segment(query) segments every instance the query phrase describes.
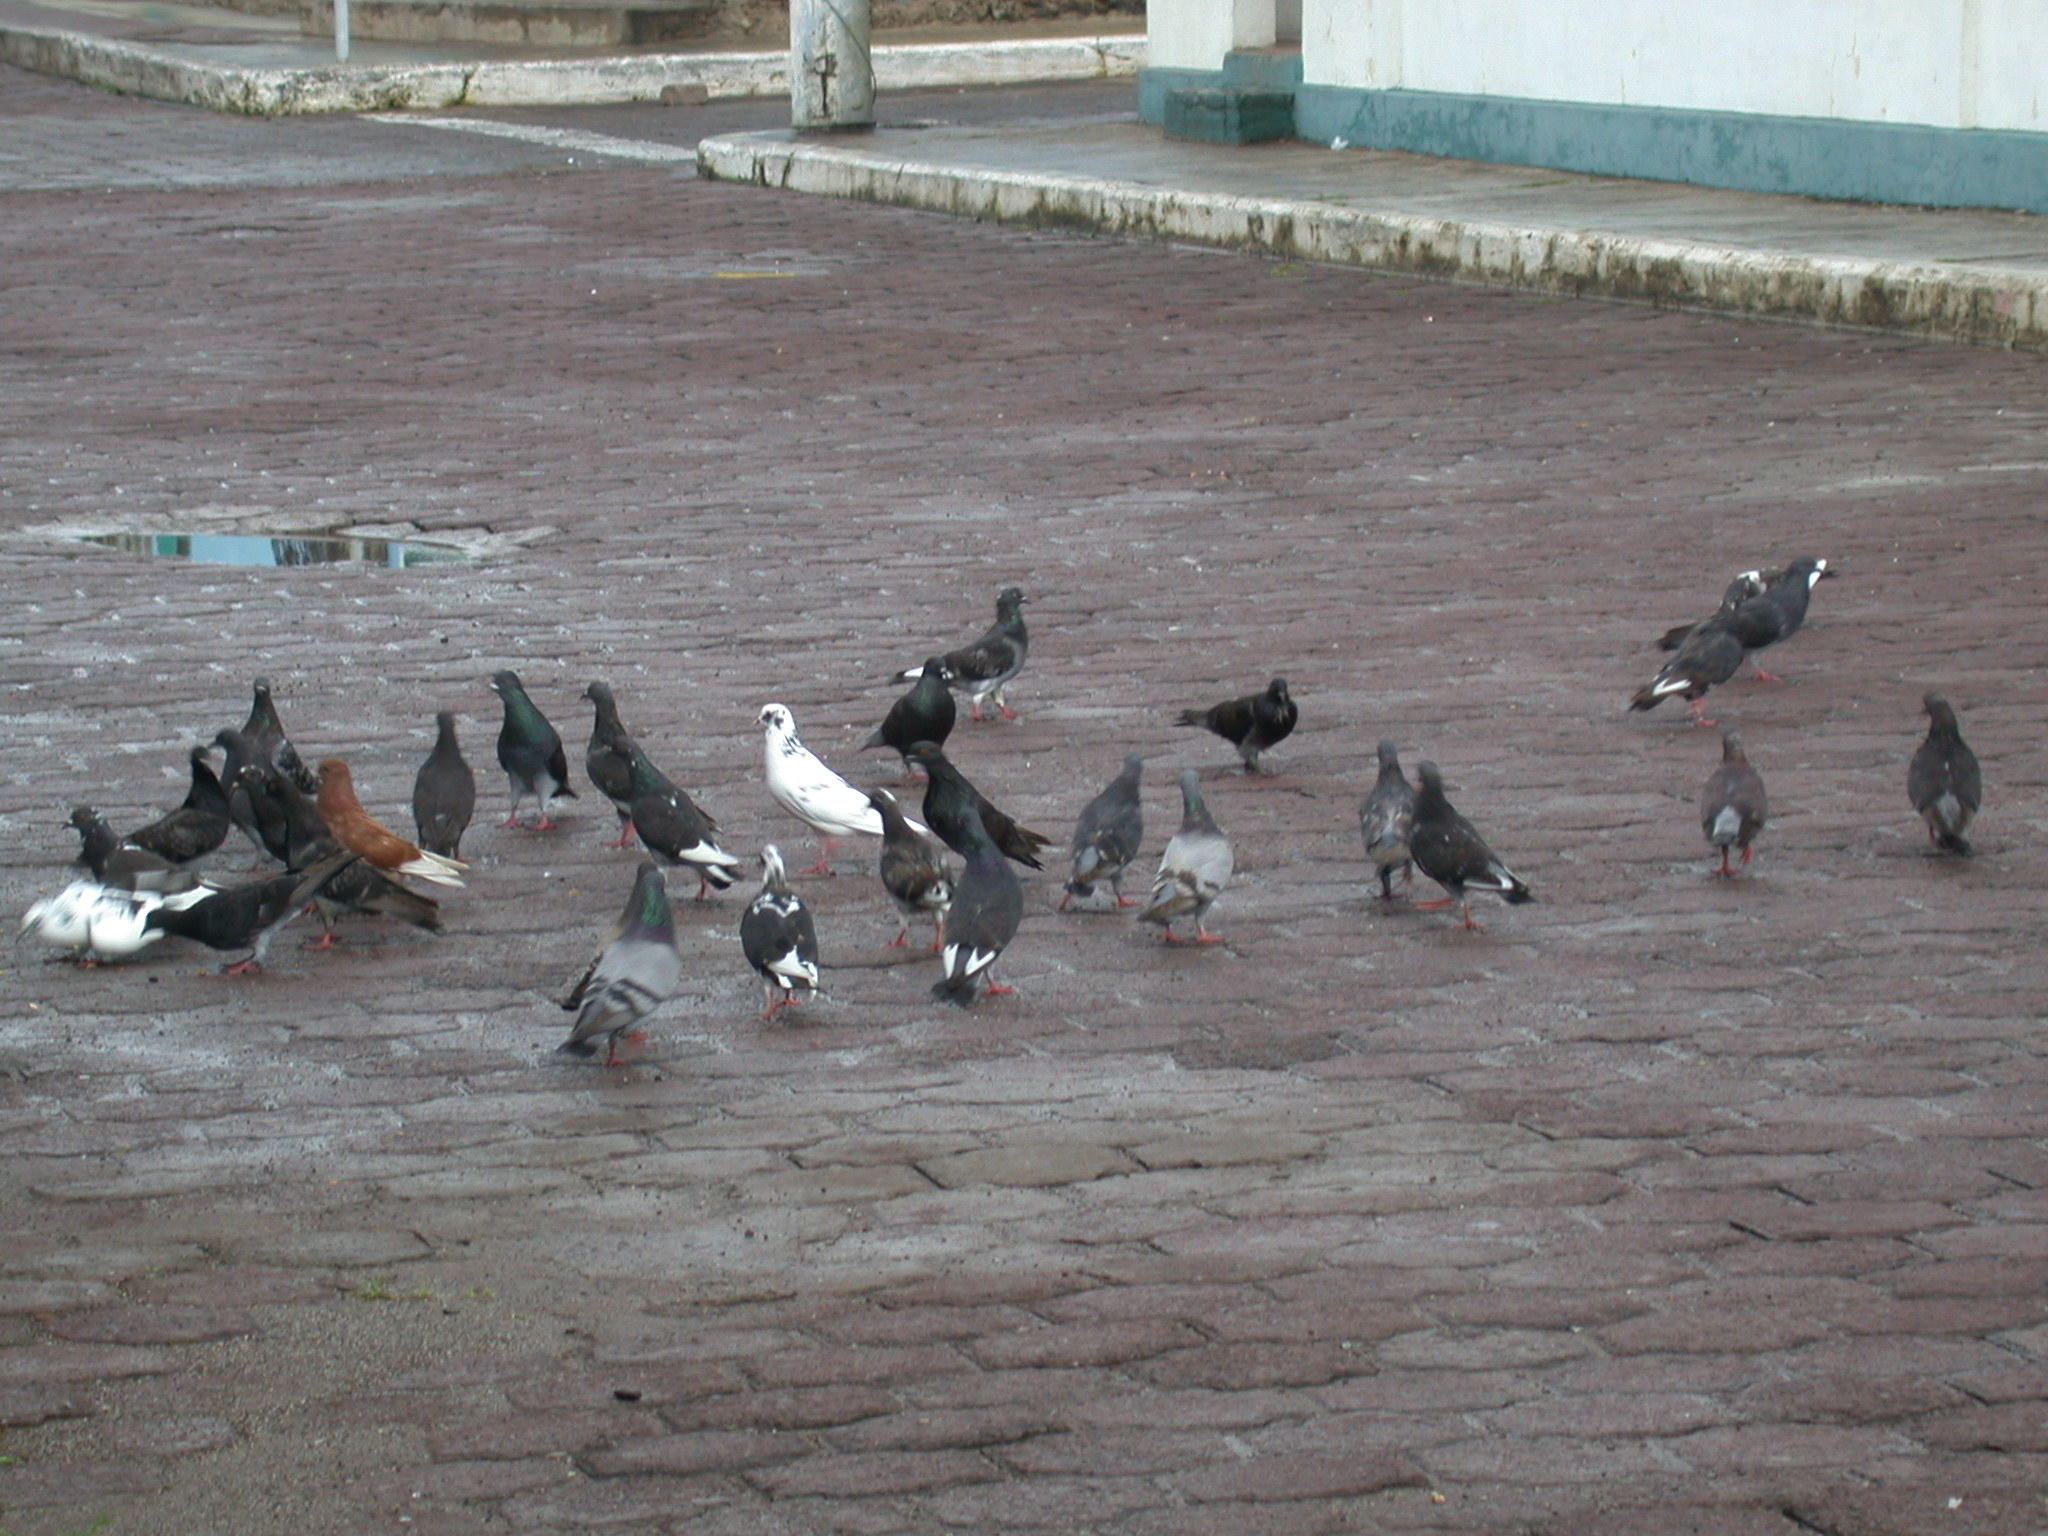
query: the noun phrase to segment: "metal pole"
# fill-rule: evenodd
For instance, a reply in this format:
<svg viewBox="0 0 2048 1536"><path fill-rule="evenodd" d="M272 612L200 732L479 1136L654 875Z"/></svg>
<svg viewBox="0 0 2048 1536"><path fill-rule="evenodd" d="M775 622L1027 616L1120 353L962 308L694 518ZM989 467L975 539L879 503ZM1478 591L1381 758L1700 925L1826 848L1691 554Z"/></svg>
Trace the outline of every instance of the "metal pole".
<svg viewBox="0 0 2048 1536"><path fill-rule="evenodd" d="M790 77L793 126L798 130L872 128L874 87L870 49L870 0L790 0L791 48Z"/></svg>
<svg viewBox="0 0 2048 1536"><path fill-rule="evenodd" d="M350 45L348 0L334 0L335 44L336 62L345 62L349 59Z"/></svg>

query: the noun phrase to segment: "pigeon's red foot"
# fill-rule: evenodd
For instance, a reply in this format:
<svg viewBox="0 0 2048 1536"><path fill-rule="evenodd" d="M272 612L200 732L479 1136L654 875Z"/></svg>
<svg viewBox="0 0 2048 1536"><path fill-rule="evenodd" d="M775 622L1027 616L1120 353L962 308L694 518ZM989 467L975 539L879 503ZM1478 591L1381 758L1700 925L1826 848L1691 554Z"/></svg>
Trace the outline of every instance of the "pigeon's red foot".
<svg viewBox="0 0 2048 1536"><path fill-rule="evenodd" d="M301 946L306 951L319 952L331 950L338 947L338 941L331 930L323 933L318 939L308 941Z"/></svg>
<svg viewBox="0 0 2048 1536"><path fill-rule="evenodd" d="M1416 910L1423 911L1434 911L1444 909L1454 904L1457 898L1447 896L1420 902L1415 904Z"/></svg>
<svg viewBox="0 0 2048 1536"><path fill-rule="evenodd" d="M908 948L907 926L901 933L886 943L885 947L893 948L902 947Z"/></svg>
<svg viewBox="0 0 2048 1536"><path fill-rule="evenodd" d="M1757 681L1772 683L1783 683L1783 678L1753 665L1753 676Z"/></svg>
<svg viewBox="0 0 2048 1536"><path fill-rule="evenodd" d="M501 829L520 829L522 825L515 812L499 825Z"/></svg>
<svg viewBox="0 0 2048 1536"><path fill-rule="evenodd" d="M800 875L807 876L832 876L834 872L825 857L821 855L813 864L796 872Z"/></svg>
<svg viewBox="0 0 2048 1536"><path fill-rule="evenodd" d="M1135 907L1143 904L1136 898L1123 896L1119 893L1115 895L1115 907L1122 908Z"/></svg>
<svg viewBox="0 0 2048 1536"><path fill-rule="evenodd" d="M220 974L237 976L261 973L262 967L260 963L252 956L241 961L224 966Z"/></svg>
<svg viewBox="0 0 2048 1536"><path fill-rule="evenodd" d="M557 823L543 814L533 825L531 829L536 832L549 832L556 829Z"/></svg>
<svg viewBox="0 0 2048 1536"><path fill-rule="evenodd" d="M1212 934L1198 926L1193 943L1202 944L1218 944L1226 942L1222 936Z"/></svg>
<svg viewBox="0 0 2048 1536"><path fill-rule="evenodd" d="M634 824L630 818L622 822L620 832L616 840L606 842L602 846L611 849L622 849L628 847L634 838L635 832Z"/></svg>
<svg viewBox="0 0 2048 1536"><path fill-rule="evenodd" d="M998 710L1003 719L1012 721L1022 718L1005 704L998 704Z"/></svg>
<svg viewBox="0 0 2048 1536"><path fill-rule="evenodd" d="M1010 986L991 981L986 986L984 990L984 996L994 996L1015 995L1015 989Z"/></svg>

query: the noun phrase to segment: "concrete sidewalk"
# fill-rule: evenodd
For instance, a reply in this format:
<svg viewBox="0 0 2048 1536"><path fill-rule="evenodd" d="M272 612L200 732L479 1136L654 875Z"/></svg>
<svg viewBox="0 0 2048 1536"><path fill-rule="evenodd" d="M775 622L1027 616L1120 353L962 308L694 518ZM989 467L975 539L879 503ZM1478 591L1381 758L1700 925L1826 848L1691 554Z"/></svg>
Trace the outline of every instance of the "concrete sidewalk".
<svg viewBox="0 0 2048 1536"><path fill-rule="evenodd" d="M707 45L680 51L515 47L485 44L354 41L348 63L336 63L332 39L301 34L296 18L142 0L0 0L0 62L128 94L256 115L466 107L567 106L671 99L676 95L722 97L780 94L788 90L786 46ZM1133 74L1143 60L1144 37L1064 23L893 34L874 48L875 77L881 90L1094 78Z"/></svg>
<svg viewBox="0 0 2048 1536"><path fill-rule="evenodd" d="M865 139L810 140L787 132L709 138L699 146L699 171L718 178L1017 223L1205 243L1270 254L1550 292L1917 333L1960 341L2038 348L2048 344L2048 221L2020 213L1862 205L1286 142L1232 148L1172 141L1131 119L993 128L944 126L879 132Z"/></svg>

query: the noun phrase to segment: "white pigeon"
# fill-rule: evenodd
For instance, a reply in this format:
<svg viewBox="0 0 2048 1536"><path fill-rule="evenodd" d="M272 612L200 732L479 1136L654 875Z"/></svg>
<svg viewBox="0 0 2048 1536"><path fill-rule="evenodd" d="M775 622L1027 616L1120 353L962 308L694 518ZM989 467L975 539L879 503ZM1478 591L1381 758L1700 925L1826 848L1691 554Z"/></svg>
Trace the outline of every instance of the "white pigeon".
<svg viewBox="0 0 2048 1536"><path fill-rule="evenodd" d="M763 705L758 718L765 731L765 768L768 791L779 806L814 829L820 836L818 860L800 874L828 874L832 839L855 834L882 836L883 821L866 794L828 766L800 742L791 712L785 705L773 702ZM907 817L914 830L924 834L928 829Z"/></svg>
<svg viewBox="0 0 2048 1536"><path fill-rule="evenodd" d="M78 953L82 958L119 958L132 955L164 936L161 930L146 927L149 914L164 905L186 907L212 893L203 885L168 898L161 894L106 886L89 879L80 879L55 895L32 903L22 918L19 930L53 947Z"/></svg>

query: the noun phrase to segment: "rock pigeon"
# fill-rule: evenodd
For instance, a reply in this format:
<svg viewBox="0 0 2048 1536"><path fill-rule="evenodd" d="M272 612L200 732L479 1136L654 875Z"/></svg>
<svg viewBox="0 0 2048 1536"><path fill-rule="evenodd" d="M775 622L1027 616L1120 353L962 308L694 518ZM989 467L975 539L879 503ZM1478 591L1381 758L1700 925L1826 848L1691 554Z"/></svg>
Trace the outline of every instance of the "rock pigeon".
<svg viewBox="0 0 2048 1536"><path fill-rule="evenodd" d="M218 951L251 948L252 954L223 968L223 974L245 974L261 969L274 935L301 912L324 884L358 856L338 850L303 871L282 874L224 889L206 891L189 904L165 904L148 913L145 927L196 941Z"/></svg>
<svg viewBox="0 0 2048 1536"><path fill-rule="evenodd" d="M1003 688L1021 672L1028 654L1028 633L1020 610L1026 599L1019 587L1003 588L997 599L995 624L976 641L942 657L950 674L951 686L968 692L971 720L982 720L981 703L987 698L1007 720L1019 718L1004 702ZM923 668L911 668L897 674L894 681L911 681L920 678Z"/></svg>
<svg viewBox="0 0 2048 1536"><path fill-rule="evenodd" d="M612 802L620 821L618 838L604 846L621 849L632 843L634 831L630 807L635 794L632 761L635 745L621 722L611 688L603 682L591 682L583 695L594 704L593 728L585 758L586 773L594 786Z"/></svg>
<svg viewBox="0 0 2048 1536"><path fill-rule="evenodd" d="M115 889L161 895L190 890L201 883L197 875L154 852L120 839L101 815L90 806L73 808L67 821L81 836L79 860L91 870L95 882Z"/></svg>
<svg viewBox="0 0 2048 1536"><path fill-rule="evenodd" d="M908 749L921 740L942 746L955 725L957 708L947 683L953 676L943 657L931 657L924 663L911 690L894 701L881 723L862 746L863 751L887 745L903 755L907 770L910 766Z"/></svg>
<svg viewBox="0 0 2048 1536"><path fill-rule="evenodd" d="M1290 697L1285 679L1274 678L1264 693L1231 699L1202 710L1183 710L1176 719L1179 725L1204 728L1235 745L1248 773L1258 773L1260 753L1289 736L1298 721L1298 708Z"/></svg>
<svg viewBox="0 0 2048 1536"><path fill-rule="evenodd" d="M1929 691L1922 701L1931 721L1928 734L1911 759L1906 786L1913 805L1925 821L1935 846L1967 857L1974 850L1964 835L1981 805L1981 774L1977 757L1962 738L1954 709L1942 695Z"/></svg>
<svg viewBox="0 0 2048 1536"><path fill-rule="evenodd" d="M1511 905L1534 901L1533 891L1493 853L1472 825L1448 803L1436 764L1427 761L1417 766L1418 783L1410 841L1411 856L1417 868L1449 893L1446 897L1418 904L1421 910L1441 909L1455 903L1459 906L1462 926L1470 931L1481 928L1470 916L1467 888L1495 892Z"/></svg>
<svg viewBox="0 0 2048 1536"><path fill-rule="evenodd" d="M716 845L717 822L653 765L642 750L627 737L629 783L633 793L627 804L626 823L648 850L670 864L686 866L700 879L696 898L703 899L709 886L724 890L733 884L743 861Z"/></svg>
<svg viewBox="0 0 2048 1536"><path fill-rule="evenodd" d="M1649 711L1668 696L1684 697L1694 727L1712 727L1716 722L1704 716L1702 700L1708 690L1731 679L1740 667L1746 651L1733 626L1732 609L1692 626L1668 662L1630 700L1631 711Z"/></svg>
<svg viewBox="0 0 2048 1536"><path fill-rule="evenodd" d="M1768 805L1762 778L1747 761L1739 735L1729 731L1723 735L1722 760L1706 780L1701 799L1702 828L1709 843L1720 851L1720 864L1713 874L1732 878L1731 850L1739 848L1744 868L1751 862L1753 839L1766 823Z"/></svg>
<svg viewBox="0 0 2048 1536"><path fill-rule="evenodd" d="M1159 925L1166 943L1176 942L1171 923L1184 916L1192 919L1197 944L1221 942L1220 937L1206 932L1204 921L1208 910L1227 884L1234 870L1234 856L1230 843L1211 818L1201 793L1197 771L1188 767L1179 777L1184 807L1181 827L1166 845L1154 882L1149 903L1138 915L1139 920Z"/></svg>
<svg viewBox="0 0 2048 1536"><path fill-rule="evenodd" d="M989 802L933 744L921 742L912 747L907 758L925 771L928 780L923 802L924 815L932 831L955 852L965 856L968 850L967 823L978 822L1003 855L1036 870L1043 867L1036 854L1051 843L1051 839L1023 826Z"/></svg>
<svg viewBox="0 0 2048 1536"><path fill-rule="evenodd" d="M460 858L460 841L471 820L476 802L475 777L459 750L454 713L443 711L436 714L437 741L416 774L411 801L419 844L425 851L453 859Z"/></svg>
<svg viewBox="0 0 2048 1536"><path fill-rule="evenodd" d="M222 749L225 759L219 776L228 804L231 823L242 830L260 853L281 858L282 854L274 852L257 820L257 808L251 801L244 769L253 766L260 770L259 777L277 772L267 762L260 760L239 730L221 729L213 740Z"/></svg>
<svg viewBox="0 0 2048 1536"><path fill-rule="evenodd" d="M979 820L969 817L963 824L966 865L955 885L953 899L944 918L941 949L942 979L930 989L933 999L965 1008L980 995L1003 995L1013 990L990 979L989 970L1014 937L1022 918L1023 894L1018 878Z"/></svg>
<svg viewBox="0 0 2048 1536"><path fill-rule="evenodd" d="M634 886L613 935L582 975L560 1007L577 1015L570 1036L557 1050L584 1056L594 1055L596 1039L605 1038L608 1046L606 1065L615 1065L618 1039L656 1011L673 993L681 977L682 963L675 946L674 921L661 868L650 859L638 865Z"/></svg>
<svg viewBox="0 0 2048 1536"><path fill-rule="evenodd" d="M814 996L818 985L818 945L812 916L801 900L788 886L784 863L776 845L770 843L762 850L763 881L761 889L742 914L740 931L743 953L764 982L764 1005L760 1018L769 1019L779 1007L795 1004L799 986Z"/></svg>
<svg viewBox="0 0 2048 1536"><path fill-rule="evenodd" d="M953 878L939 847L929 837L913 830L893 795L885 789L869 791L870 801L883 820L883 841L878 870L883 884L902 917L899 933L887 947L905 947L912 918L928 915L934 920L933 952L938 952L942 943L942 918L953 897Z"/></svg>
<svg viewBox="0 0 2048 1536"><path fill-rule="evenodd" d="M883 830L881 818L864 792L851 784L805 747L798 737L792 714L785 705L770 702L762 707L758 719L764 730L765 775L768 791L777 804L820 834L818 859L801 873L827 874L834 839L855 833L879 837Z"/></svg>
<svg viewBox="0 0 2048 1536"><path fill-rule="evenodd" d="M1092 898L1097 882L1109 883L1116 907L1138 905L1134 898L1126 898L1121 891L1121 876L1139 853L1144 833L1140 792L1143 757L1133 752L1124 758L1121 773L1082 809L1070 841L1071 868L1058 909L1065 910L1073 898Z"/></svg>
<svg viewBox="0 0 2048 1536"><path fill-rule="evenodd" d="M254 681L251 711L240 732L254 758L288 777L305 793L313 794L317 787L314 779L287 736L275 708L270 682L261 676Z"/></svg>
<svg viewBox="0 0 2048 1536"><path fill-rule="evenodd" d="M1381 739L1377 747L1378 775L1373 787L1359 804L1359 822L1365 850L1381 883L1381 900L1393 901L1392 876L1398 870L1404 872L1404 890L1413 883L1413 866L1410 844L1415 812L1415 794L1402 773L1394 741Z"/></svg>
<svg viewBox="0 0 2048 1536"><path fill-rule="evenodd" d="M431 933L442 931L438 905L431 898L404 888L362 860L344 865L313 893L312 901L322 929L321 937L304 947L322 951L336 946L335 923L340 914L351 913L389 917ZM339 849L329 838L323 842L322 858Z"/></svg>
<svg viewBox="0 0 2048 1536"><path fill-rule="evenodd" d="M341 759L325 758L318 765L318 793L314 803L322 822L340 845L383 872L414 877L433 883L460 888L465 884L460 873L467 867L458 860L427 852L386 829L365 811L355 795L349 770Z"/></svg>
<svg viewBox="0 0 2048 1536"><path fill-rule="evenodd" d="M1811 591L1818 581L1833 574L1825 559L1808 557L1793 561L1785 567L1778 580L1767 585L1761 593L1738 604L1728 615L1728 622L1749 657L1753 673L1762 681L1782 681L1756 664L1754 654L1789 637L1803 625L1808 609Z"/></svg>
<svg viewBox="0 0 2048 1536"><path fill-rule="evenodd" d="M219 849L232 826L227 797L208 760L208 747L190 749L191 784L181 805L157 820L130 833L125 841L178 865L194 861Z"/></svg>
<svg viewBox="0 0 2048 1536"><path fill-rule="evenodd" d="M519 807L526 798L538 800L539 812L532 831L553 830L549 812L556 798L577 798L568 782L566 757L561 738L527 694L516 673L508 669L494 673L489 683L502 700L504 717L497 743L497 758L507 775L512 803L504 828L519 828Z"/></svg>

